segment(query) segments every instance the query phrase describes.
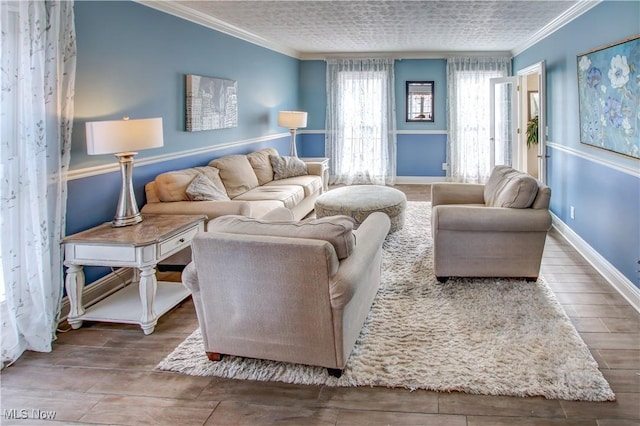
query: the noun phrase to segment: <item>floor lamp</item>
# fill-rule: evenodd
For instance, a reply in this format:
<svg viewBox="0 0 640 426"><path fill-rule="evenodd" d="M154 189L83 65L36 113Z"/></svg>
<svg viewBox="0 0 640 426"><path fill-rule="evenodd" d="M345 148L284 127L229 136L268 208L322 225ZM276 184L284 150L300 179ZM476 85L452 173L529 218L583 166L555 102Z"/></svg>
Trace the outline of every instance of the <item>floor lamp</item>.
<svg viewBox="0 0 640 426"><path fill-rule="evenodd" d="M307 126L307 112L297 111L280 111L278 117L278 125L282 127L290 128L291 139L290 156L294 156L297 157L296 140L296 132L297 128L303 128Z"/></svg>
<svg viewBox="0 0 640 426"><path fill-rule="evenodd" d="M130 120L126 116L124 120L110 121L86 122L87 155L113 154L117 157L120 165L121 181L121 187L117 210L112 226L119 227L137 224L144 219L138 209L132 184L133 158L139 150L159 147L163 146L163 135L162 118L157 118Z"/></svg>

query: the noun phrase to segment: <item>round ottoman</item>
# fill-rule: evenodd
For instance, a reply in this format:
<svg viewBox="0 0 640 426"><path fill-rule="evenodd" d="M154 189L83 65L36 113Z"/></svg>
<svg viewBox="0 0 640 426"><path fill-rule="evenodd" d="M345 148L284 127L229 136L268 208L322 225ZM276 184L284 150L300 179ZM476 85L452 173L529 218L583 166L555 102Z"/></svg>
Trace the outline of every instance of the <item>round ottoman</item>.
<svg viewBox="0 0 640 426"><path fill-rule="evenodd" d="M347 215L356 220L356 227L363 222L367 216L374 212L383 212L389 216L391 223L389 234L403 228L406 205L406 197L404 193L396 189L385 186L373 185L354 185L333 189L321 195L315 202L316 217L321 217L337 215Z"/></svg>

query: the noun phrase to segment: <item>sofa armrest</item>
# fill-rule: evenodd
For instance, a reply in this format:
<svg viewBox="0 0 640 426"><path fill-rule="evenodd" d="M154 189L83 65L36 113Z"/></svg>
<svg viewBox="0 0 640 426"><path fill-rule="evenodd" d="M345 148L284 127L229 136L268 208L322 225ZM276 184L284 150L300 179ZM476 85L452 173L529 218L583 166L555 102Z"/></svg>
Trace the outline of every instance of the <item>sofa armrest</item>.
<svg viewBox="0 0 640 426"><path fill-rule="evenodd" d="M323 172L323 164L319 162L306 162L307 170L308 174L311 175L322 176Z"/></svg>
<svg viewBox="0 0 640 426"><path fill-rule="evenodd" d="M331 304L334 309L339 309L343 307L350 301L363 274L363 270L365 270L372 265L385 239L390 228L390 219L386 214L379 212L375 212L368 216L354 233L356 237L356 245L352 254L341 262L337 273L332 279L330 286L330 292Z"/></svg>
<svg viewBox="0 0 640 426"><path fill-rule="evenodd" d="M547 232L551 227L551 216L548 210L532 209L517 209L497 207L491 207L460 205L442 205L432 208L432 217L433 229L441 230L487 232Z"/></svg>
<svg viewBox="0 0 640 426"><path fill-rule="evenodd" d="M145 204L141 210L142 213L153 214L202 214L206 215L208 220L225 215L236 215L251 216L251 205L249 202L237 201L179 201L175 202L167 202L149 203Z"/></svg>
<svg viewBox="0 0 640 426"><path fill-rule="evenodd" d="M484 185L480 184L454 183L452 182L440 182L432 184L431 192L432 202L432 206L447 204L484 204Z"/></svg>

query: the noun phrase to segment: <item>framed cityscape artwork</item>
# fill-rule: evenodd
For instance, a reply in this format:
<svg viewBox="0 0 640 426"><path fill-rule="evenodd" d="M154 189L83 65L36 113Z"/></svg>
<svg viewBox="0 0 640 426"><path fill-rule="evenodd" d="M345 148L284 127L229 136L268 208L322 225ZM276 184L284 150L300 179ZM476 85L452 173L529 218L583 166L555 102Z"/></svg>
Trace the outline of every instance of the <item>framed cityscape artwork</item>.
<svg viewBox="0 0 640 426"><path fill-rule="evenodd" d="M233 80L187 74L186 79L186 131L190 132L237 127L238 119L237 90L237 82Z"/></svg>
<svg viewBox="0 0 640 426"><path fill-rule="evenodd" d="M640 35L577 56L580 139L581 143L597 147L635 158L640 158L640 92Z"/></svg>

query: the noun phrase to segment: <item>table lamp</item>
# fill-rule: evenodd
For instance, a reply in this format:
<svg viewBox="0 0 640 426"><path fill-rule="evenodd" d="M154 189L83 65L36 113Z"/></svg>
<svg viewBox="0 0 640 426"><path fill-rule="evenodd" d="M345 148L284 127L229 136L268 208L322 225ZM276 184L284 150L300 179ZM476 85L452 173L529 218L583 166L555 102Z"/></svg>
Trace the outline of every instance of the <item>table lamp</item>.
<svg viewBox="0 0 640 426"><path fill-rule="evenodd" d="M291 135L291 141L290 156L297 156L296 142L295 137L297 128L303 128L307 126L307 112L295 111L280 111L278 117L278 125L284 127L289 128Z"/></svg>
<svg viewBox="0 0 640 426"><path fill-rule="evenodd" d="M121 189L116 214L112 224L113 228L137 224L144 219L138 209L133 189L132 176L134 157L139 150L159 147L163 146L163 135L162 118L155 118L130 120L126 116L123 120L90 122L86 122L87 155L96 155L112 153L119 159L121 178Z"/></svg>

